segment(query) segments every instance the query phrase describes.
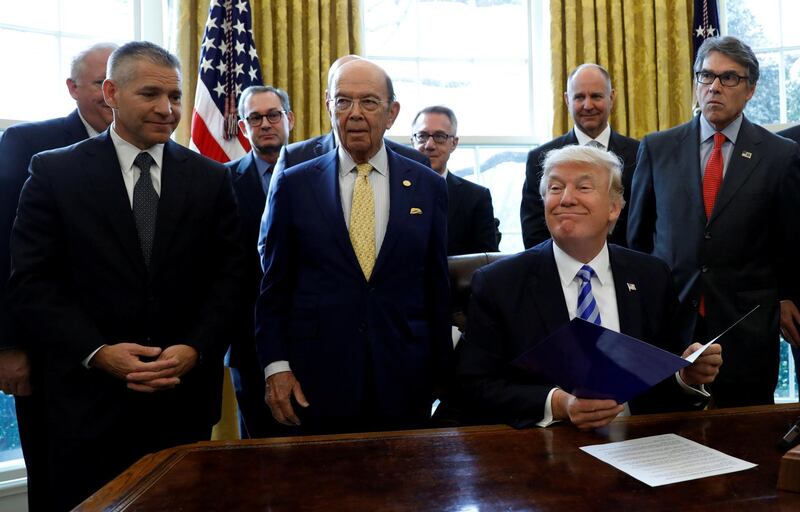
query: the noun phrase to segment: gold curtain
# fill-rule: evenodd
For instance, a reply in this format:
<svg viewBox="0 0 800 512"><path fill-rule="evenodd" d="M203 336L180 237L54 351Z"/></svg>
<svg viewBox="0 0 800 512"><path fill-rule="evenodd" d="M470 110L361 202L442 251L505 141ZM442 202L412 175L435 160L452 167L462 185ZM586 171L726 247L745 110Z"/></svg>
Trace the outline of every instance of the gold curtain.
<svg viewBox="0 0 800 512"><path fill-rule="evenodd" d="M291 141L303 140L329 131L330 125L323 103L328 67L338 56L361 53L360 0L250 0L254 37L260 61L264 83L287 90L297 121L291 135ZM188 144L190 132L190 114L194 99L201 42L209 7L209 0L176 0L176 35L177 54L183 67L184 117L176 132L177 142Z"/></svg>
<svg viewBox="0 0 800 512"><path fill-rule="evenodd" d="M583 62L595 62L607 68L612 78L612 84L616 91L616 99L610 122L615 130L632 137L639 138L651 132L671 127L691 119L693 100L692 77L692 44L691 31L693 4L691 0L551 0L551 44L554 117L553 128L554 137L569 130L571 123L563 98L568 74Z"/></svg>

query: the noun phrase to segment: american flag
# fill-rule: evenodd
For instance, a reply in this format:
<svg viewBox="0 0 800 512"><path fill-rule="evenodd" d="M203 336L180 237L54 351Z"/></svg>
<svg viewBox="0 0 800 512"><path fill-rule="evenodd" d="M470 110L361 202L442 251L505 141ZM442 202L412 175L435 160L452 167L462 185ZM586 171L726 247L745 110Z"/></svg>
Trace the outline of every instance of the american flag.
<svg viewBox="0 0 800 512"><path fill-rule="evenodd" d="M718 8L716 0L694 0L694 13L693 34L694 50L692 58L692 63L696 57L697 51L706 38L720 36Z"/></svg>
<svg viewBox="0 0 800 512"><path fill-rule="evenodd" d="M250 149L250 144L238 128L236 108L238 97L245 88L252 85L262 85L262 76L253 37L250 6L248 0L211 0L202 46L199 67L199 74L192 118L190 148L219 162L225 162L243 157Z"/></svg>

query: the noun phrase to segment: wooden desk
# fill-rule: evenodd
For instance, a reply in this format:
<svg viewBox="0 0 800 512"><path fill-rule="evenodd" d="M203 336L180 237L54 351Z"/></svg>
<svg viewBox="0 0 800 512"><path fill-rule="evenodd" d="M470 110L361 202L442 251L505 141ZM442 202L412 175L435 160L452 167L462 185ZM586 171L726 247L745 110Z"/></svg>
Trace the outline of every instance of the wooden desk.
<svg viewBox="0 0 800 512"><path fill-rule="evenodd" d="M209 442L175 448L145 457L81 505L77 510L176 511L258 511L386 511L469 511L520 510L567 511L610 510L628 512L655 510L696 511L800 511L800 494L775 490L781 453L774 444L800 414L799 404L619 418L604 432L581 432L565 424L547 429L516 430L498 425L466 428L230 442ZM671 432L759 465L755 469L732 474L652 488L578 450L580 446Z"/></svg>

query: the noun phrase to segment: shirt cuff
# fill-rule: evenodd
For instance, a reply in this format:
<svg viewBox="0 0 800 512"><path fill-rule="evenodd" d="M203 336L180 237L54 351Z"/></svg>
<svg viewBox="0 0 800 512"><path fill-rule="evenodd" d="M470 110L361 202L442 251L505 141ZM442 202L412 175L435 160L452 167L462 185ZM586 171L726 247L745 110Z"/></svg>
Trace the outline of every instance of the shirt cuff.
<svg viewBox="0 0 800 512"><path fill-rule="evenodd" d="M103 344L96 349L92 352L91 352L89 356L82 361L83 366L88 369L91 368L90 363L92 359L100 349L107 345Z"/></svg>
<svg viewBox="0 0 800 512"><path fill-rule="evenodd" d="M552 412L552 398L555 392L559 388L552 388L548 394L545 402L544 413L541 421L537 422L535 425L539 427L547 427L553 424L558 422L560 420L554 420Z"/></svg>
<svg viewBox="0 0 800 512"><path fill-rule="evenodd" d="M707 398L711 396L709 392L705 390L704 384L697 386L693 386L686 384L683 380L680 375L680 371L676 371L675 376L677 381L680 386L686 394L698 395Z"/></svg>
<svg viewBox="0 0 800 512"><path fill-rule="evenodd" d="M275 361L269 364L264 370L265 374L265 380L271 376L277 373L286 372L290 372L291 370L290 366L288 361L282 360L280 361Z"/></svg>

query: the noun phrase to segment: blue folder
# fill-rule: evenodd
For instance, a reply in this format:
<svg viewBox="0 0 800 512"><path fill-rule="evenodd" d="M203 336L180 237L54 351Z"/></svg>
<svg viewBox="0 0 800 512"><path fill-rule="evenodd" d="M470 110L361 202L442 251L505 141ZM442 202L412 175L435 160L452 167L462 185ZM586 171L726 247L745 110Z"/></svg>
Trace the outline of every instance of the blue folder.
<svg viewBox="0 0 800 512"><path fill-rule="evenodd" d="M691 363L676 355L637 339L599 326L576 317L570 322L515 359L513 364L542 378L579 398L598 399L611 399L620 404L630 400L687 366Z"/></svg>

